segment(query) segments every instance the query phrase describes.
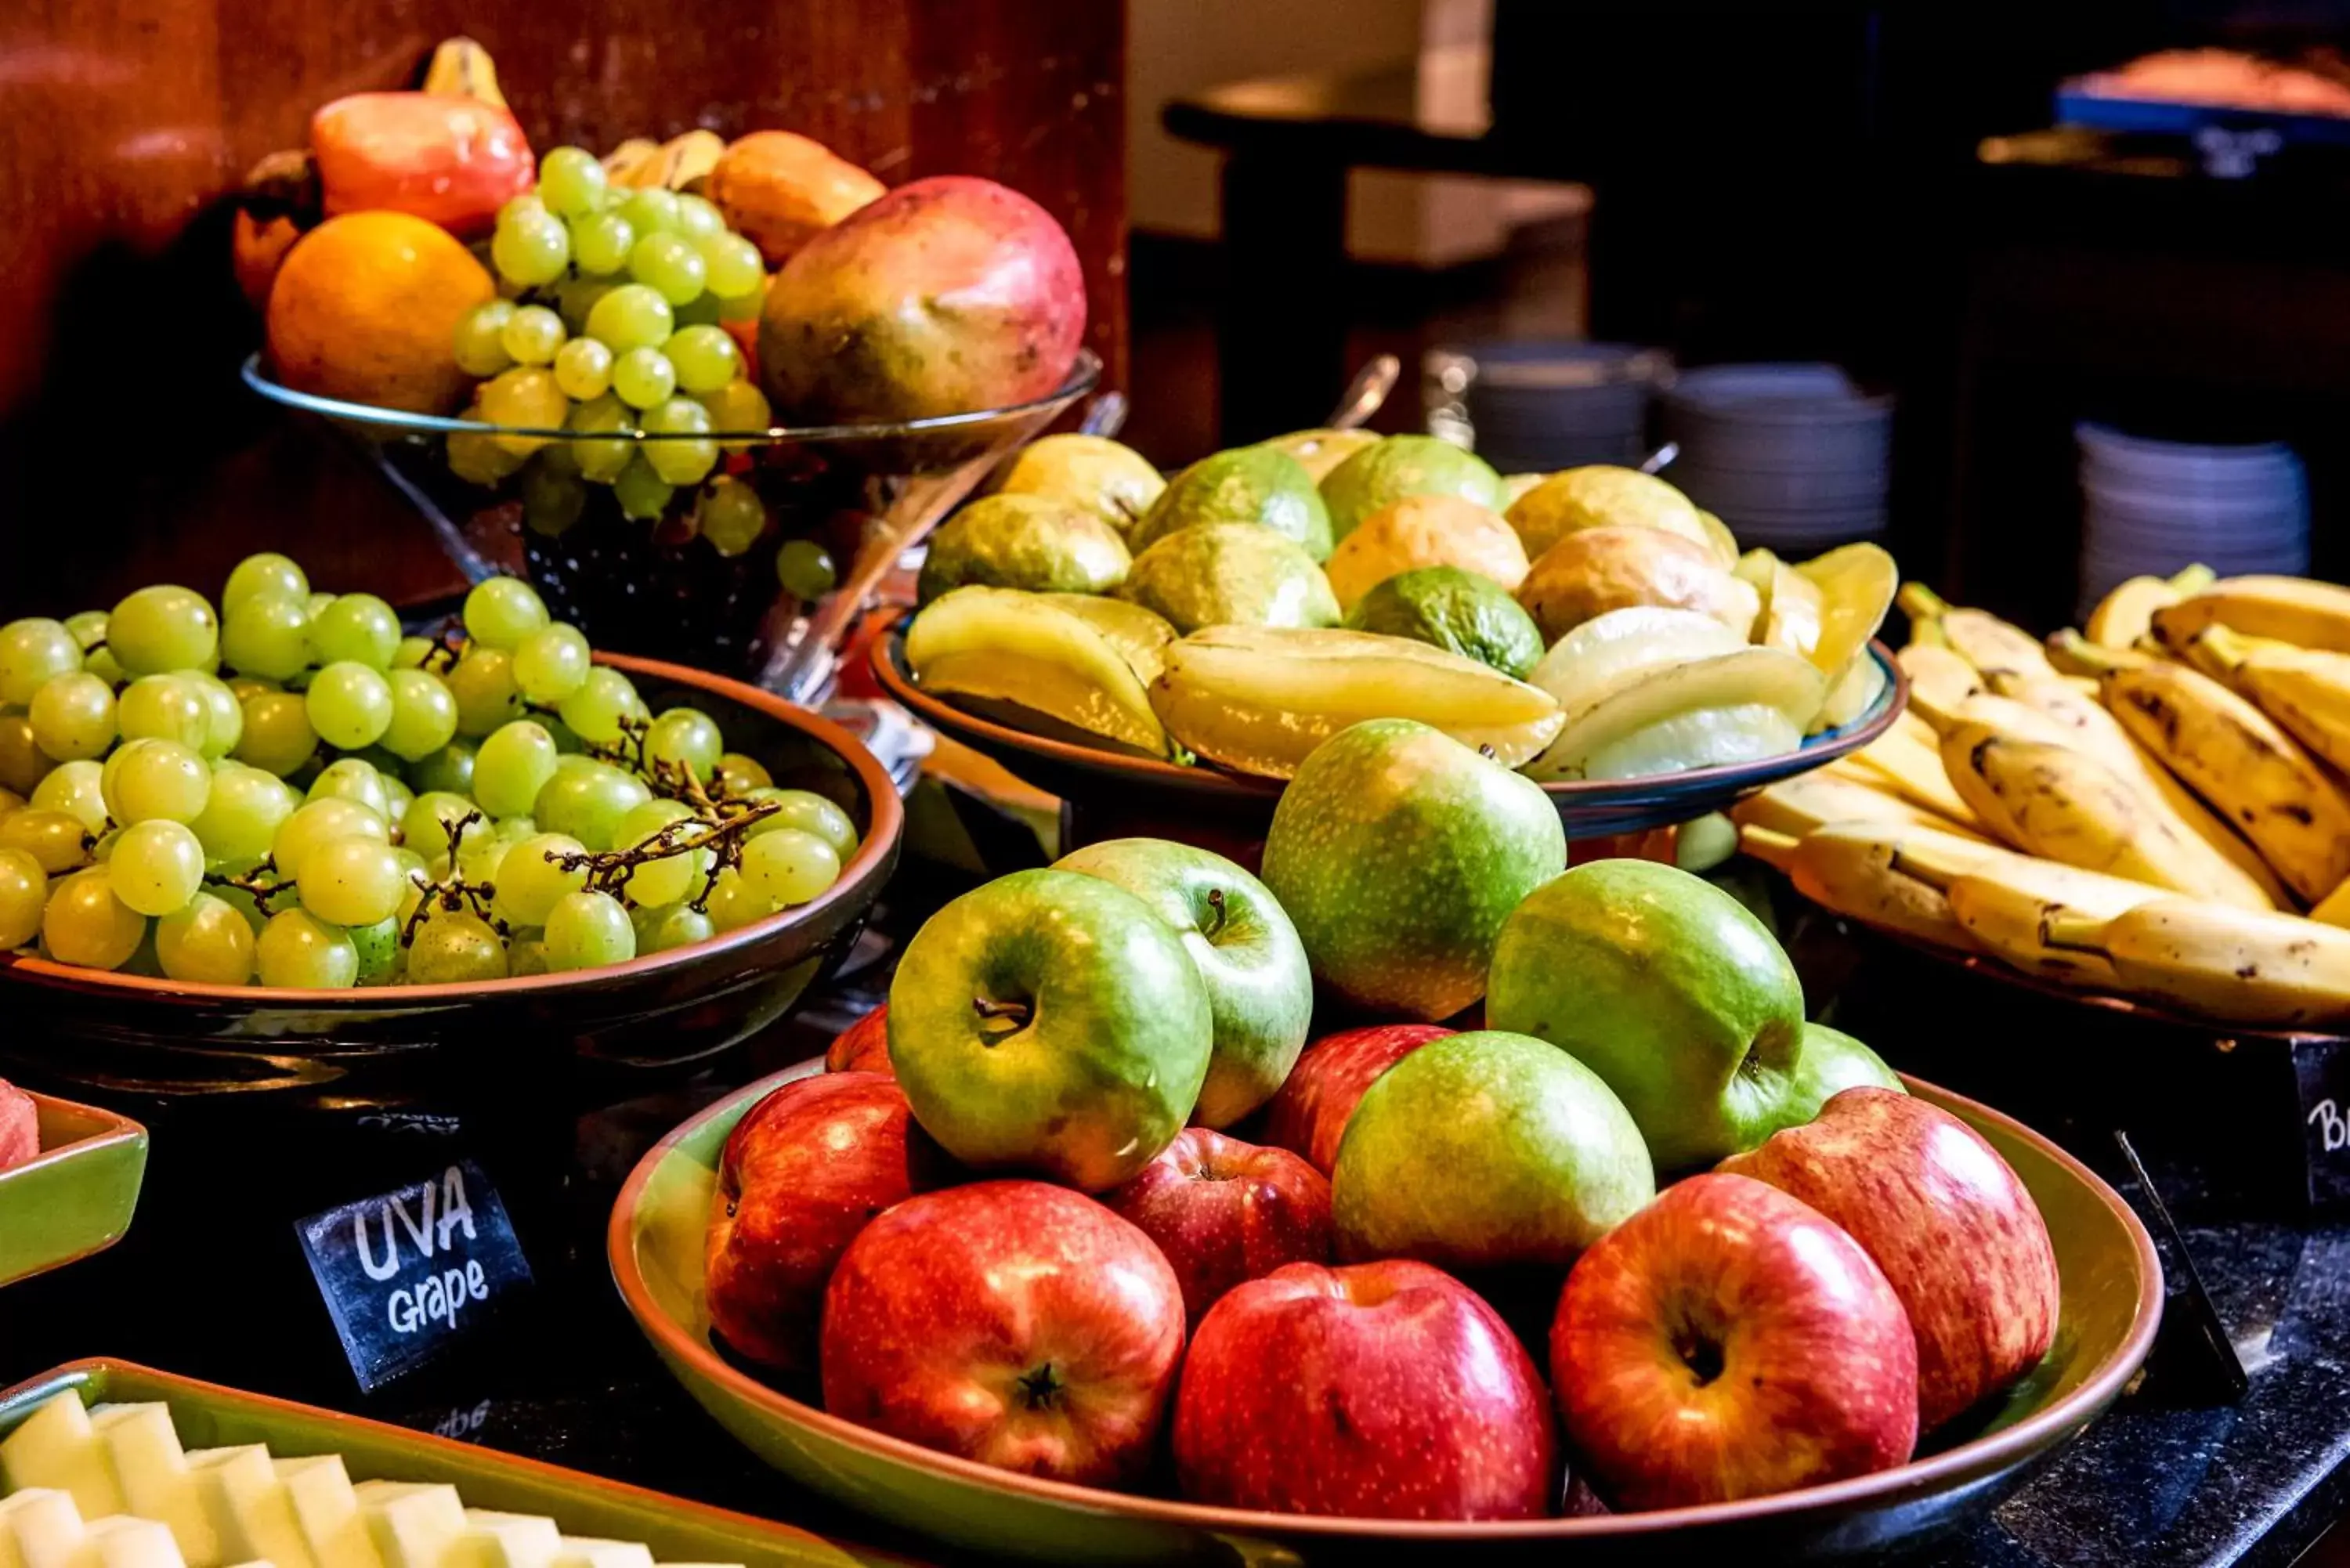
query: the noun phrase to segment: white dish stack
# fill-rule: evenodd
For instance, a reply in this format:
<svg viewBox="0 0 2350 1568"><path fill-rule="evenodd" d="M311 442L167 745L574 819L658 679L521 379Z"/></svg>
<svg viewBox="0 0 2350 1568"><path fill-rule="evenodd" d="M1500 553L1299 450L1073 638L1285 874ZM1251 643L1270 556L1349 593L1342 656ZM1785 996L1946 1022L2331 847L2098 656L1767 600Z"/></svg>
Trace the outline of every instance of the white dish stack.
<svg viewBox="0 0 2350 1568"><path fill-rule="evenodd" d="M2135 575L2168 576L2199 561L2224 576L2257 574L2304 575L2310 563L2309 497L2305 472L2297 455L2282 442L2230 445L2190 444L2132 436L2105 426L2083 422L2075 428L2084 505L2080 565L2080 613L2085 615L2115 585Z"/></svg>
<svg viewBox="0 0 2350 1568"><path fill-rule="evenodd" d="M1823 364L1746 364L1716 366L1681 372L1661 399L1664 432L1679 452L1663 475L1727 523L1742 544L1800 556L1851 541L1877 537L1886 530L1890 472L1891 400L1860 391L1840 368Z"/></svg>

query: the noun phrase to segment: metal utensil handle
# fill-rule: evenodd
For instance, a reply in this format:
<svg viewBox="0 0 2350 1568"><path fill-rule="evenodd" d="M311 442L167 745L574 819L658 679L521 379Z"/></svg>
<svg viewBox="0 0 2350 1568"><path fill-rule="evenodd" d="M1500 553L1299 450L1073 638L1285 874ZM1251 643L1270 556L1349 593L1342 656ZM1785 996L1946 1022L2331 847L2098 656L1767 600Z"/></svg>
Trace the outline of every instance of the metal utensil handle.
<svg viewBox="0 0 2350 1568"><path fill-rule="evenodd" d="M1380 354L1367 363L1356 375L1325 423L1325 428L1345 430L1361 426L1377 412L1392 391L1401 373L1401 361L1392 354Z"/></svg>

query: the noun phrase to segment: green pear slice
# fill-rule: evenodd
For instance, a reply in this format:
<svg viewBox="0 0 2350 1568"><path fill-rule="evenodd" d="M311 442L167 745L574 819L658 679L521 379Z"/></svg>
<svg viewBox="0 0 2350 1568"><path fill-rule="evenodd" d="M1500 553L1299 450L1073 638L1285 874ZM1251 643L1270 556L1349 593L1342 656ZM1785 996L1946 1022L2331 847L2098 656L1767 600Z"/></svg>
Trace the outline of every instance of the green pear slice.
<svg viewBox="0 0 2350 1568"><path fill-rule="evenodd" d="M906 636L907 659L919 684L969 709L1032 732L1157 757L1169 755L1167 733L1152 709L1143 679L1112 638L1090 620L1039 595L1007 589L964 587L942 596L917 615ZM1148 638L1139 623L1128 622L1121 638Z"/></svg>
<svg viewBox="0 0 2350 1568"><path fill-rule="evenodd" d="M1651 670L1582 711L1524 772L1539 781L1647 776L1620 771L1597 774L1591 769L1651 765L1654 772L1671 773L1707 763L1674 761L1669 747L1678 741L1694 747L1752 745L1762 731L1737 718L1696 722L1633 745L1632 738L1667 721L1699 711L1767 707L1793 730L1795 744L1825 696L1825 680L1809 661L1778 649L1750 646L1738 650Z"/></svg>
<svg viewBox="0 0 2350 1568"><path fill-rule="evenodd" d="M1528 675L1529 681L1549 692L1559 702L1566 724L1571 724L1600 701L1659 669L1735 651L1747 646L1743 638L1713 618L1693 610L1640 605L1612 610L1582 623L1558 640Z"/></svg>
<svg viewBox="0 0 2350 1568"><path fill-rule="evenodd" d="M1287 779L1321 742L1357 722L1380 718L1417 719L1513 768L1541 752L1563 722L1556 702L1545 692L1470 659L1409 639L1342 629L1221 626L1197 631L1167 648L1164 671L1149 691L1152 704L1170 734L1201 755L1237 771Z"/></svg>
<svg viewBox="0 0 2350 1568"><path fill-rule="evenodd" d="M1794 752L1800 747L1803 733L1776 708L1758 702L1724 707L1694 709L1646 726L1590 753L1581 775L1587 780L1621 780L1659 776L1705 767L1756 761Z"/></svg>

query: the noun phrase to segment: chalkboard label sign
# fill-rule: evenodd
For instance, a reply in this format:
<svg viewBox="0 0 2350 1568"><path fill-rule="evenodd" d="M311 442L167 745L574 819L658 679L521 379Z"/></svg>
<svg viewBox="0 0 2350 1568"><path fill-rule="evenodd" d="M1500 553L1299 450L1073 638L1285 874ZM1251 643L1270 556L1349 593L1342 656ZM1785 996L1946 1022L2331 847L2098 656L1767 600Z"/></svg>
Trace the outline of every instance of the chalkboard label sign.
<svg viewBox="0 0 2350 1568"><path fill-rule="evenodd" d="M2293 1052L2303 1124L2308 1193L2313 1208L2350 1207L2350 1039L2306 1037L2294 1040Z"/></svg>
<svg viewBox="0 0 2350 1568"><path fill-rule="evenodd" d="M477 1164L461 1159L432 1177L386 1194L342 1205L295 1222L300 1241L360 1389L371 1392L488 1324L501 1308L531 1285L532 1276L501 1200Z"/></svg>

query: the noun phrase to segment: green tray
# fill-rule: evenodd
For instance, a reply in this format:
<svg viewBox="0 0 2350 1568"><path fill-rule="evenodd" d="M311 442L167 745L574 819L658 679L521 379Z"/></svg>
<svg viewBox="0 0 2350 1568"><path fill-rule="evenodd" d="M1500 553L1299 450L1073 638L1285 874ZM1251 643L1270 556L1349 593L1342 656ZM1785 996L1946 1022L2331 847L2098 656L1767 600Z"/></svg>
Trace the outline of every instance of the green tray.
<svg viewBox="0 0 2350 1568"><path fill-rule="evenodd" d="M106 1110L35 1094L42 1154L0 1175L0 1284L11 1283L99 1252L120 1239L130 1226L144 1176L150 1138L143 1126Z"/></svg>
<svg viewBox="0 0 2350 1568"><path fill-rule="evenodd" d="M834 1543L806 1532L555 1466L344 1414L179 1376L128 1362L100 1358L69 1363L0 1394L0 1435L5 1435L44 1400L67 1388L79 1389L86 1402L161 1401L169 1405L182 1443L190 1449L259 1442L282 1457L338 1452L354 1480L386 1480L455 1484L467 1506L552 1517L566 1534L643 1542L660 1563L741 1563L747 1568L838 1568L901 1563L903 1559Z"/></svg>

